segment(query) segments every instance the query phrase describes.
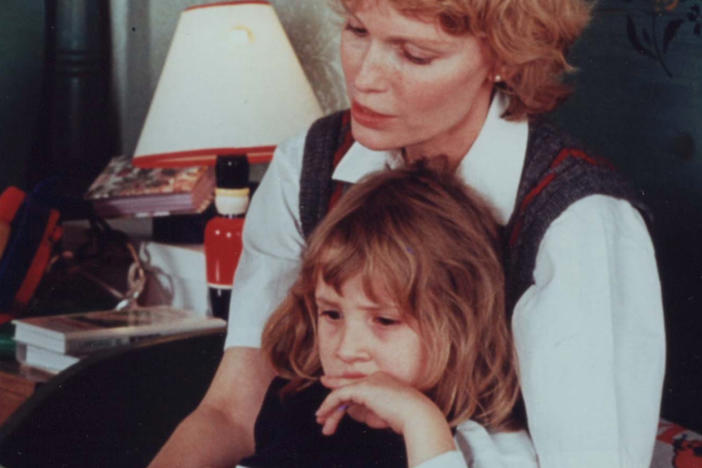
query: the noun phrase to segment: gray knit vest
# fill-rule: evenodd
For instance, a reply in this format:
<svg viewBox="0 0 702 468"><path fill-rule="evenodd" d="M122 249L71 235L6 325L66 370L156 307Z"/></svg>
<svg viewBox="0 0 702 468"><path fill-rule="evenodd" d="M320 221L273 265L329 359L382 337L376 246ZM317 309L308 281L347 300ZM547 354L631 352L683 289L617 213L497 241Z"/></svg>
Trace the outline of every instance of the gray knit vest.
<svg viewBox="0 0 702 468"><path fill-rule="evenodd" d="M534 283L533 274L538 247L548 227L568 206L589 195L600 194L626 200L641 212L648 222L648 213L635 190L604 160L592 156L580 149L580 145L573 139L540 120L530 122L526 156L518 190L515 208L507 224L502 231L504 243L503 259L506 279L506 298L507 310L510 317L514 306L521 295ZM331 177L334 169L334 157L337 151L350 136L350 129L344 116L345 110L320 119L311 126L306 139L301 175L300 204L300 216L303 233L307 238L329 209L329 201L335 185Z"/></svg>

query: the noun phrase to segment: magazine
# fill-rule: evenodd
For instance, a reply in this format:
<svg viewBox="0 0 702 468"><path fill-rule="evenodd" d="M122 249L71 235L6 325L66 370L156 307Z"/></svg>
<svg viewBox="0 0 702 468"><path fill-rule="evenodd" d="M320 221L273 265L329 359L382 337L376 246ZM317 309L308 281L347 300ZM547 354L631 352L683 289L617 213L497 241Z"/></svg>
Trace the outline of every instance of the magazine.
<svg viewBox="0 0 702 468"><path fill-rule="evenodd" d="M177 214L189 214L200 213L208 207L213 198L215 180L213 167L204 166L154 169L142 169L134 167L129 156L117 156L111 160L106 168L98 175L85 194L85 199L91 201L97 214L103 217L138 216L150 217Z"/></svg>

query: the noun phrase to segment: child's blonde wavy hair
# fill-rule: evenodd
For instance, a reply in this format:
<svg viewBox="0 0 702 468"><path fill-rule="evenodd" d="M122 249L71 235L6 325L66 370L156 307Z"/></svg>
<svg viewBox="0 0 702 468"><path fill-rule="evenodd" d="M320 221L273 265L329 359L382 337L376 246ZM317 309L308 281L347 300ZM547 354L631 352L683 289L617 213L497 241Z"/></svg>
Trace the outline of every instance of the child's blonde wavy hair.
<svg viewBox="0 0 702 468"><path fill-rule="evenodd" d="M422 386L454 426L467 419L473 419L491 429L513 427L510 417L519 393L513 345L504 306L504 282L496 224L486 204L454 176L420 167L379 172L351 187L311 235L297 281L284 301L267 322L261 346L279 375L292 380L285 391L297 391L319 378L322 372L317 346L315 290L318 278L340 291L345 281L360 273L367 296L374 298L383 287L403 312L415 319L426 350L428 372Z"/></svg>
<svg viewBox="0 0 702 468"><path fill-rule="evenodd" d="M404 14L438 21L444 31L454 35L473 34L484 38L495 59L496 65L495 74L499 74L503 81L496 85L512 98L504 116L511 120L521 120L528 116L548 112L571 93L571 88L562 82L563 75L574 70L565 57L568 50L589 22L593 2L586 0L387 0L388 4ZM342 8L352 12L364 2L381 0L331 0L341 4Z"/></svg>

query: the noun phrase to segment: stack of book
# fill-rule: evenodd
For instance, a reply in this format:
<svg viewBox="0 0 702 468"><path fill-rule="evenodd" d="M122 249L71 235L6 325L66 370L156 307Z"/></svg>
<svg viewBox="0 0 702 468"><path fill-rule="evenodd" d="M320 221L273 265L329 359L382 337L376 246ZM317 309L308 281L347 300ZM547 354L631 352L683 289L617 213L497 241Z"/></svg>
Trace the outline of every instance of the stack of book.
<svg viewBox="0 0 702 468"><path fill-rule="evenodd" d="M129 344L144 339L197 331L222 329L226 328L226 322L218 318L192 315L192 312L167 306L157 306L123 310L112 310L19 319L14 320L15 328L16 354L19 362L55 373L59 372L76 363L89 354L108 348Z"/></svg>
<svg viewBox="0 0 702 468"><path fill-rule="evenodd" d="M200 213L208 207L213 198L215 181L213 168L204 166L154 169L142 169L133 166L128 156L118 156L113 158L91 185L85 194L85 198L92 203L97 214L106 218L125 216L156 217L177 214L193 214Z"/></svg>

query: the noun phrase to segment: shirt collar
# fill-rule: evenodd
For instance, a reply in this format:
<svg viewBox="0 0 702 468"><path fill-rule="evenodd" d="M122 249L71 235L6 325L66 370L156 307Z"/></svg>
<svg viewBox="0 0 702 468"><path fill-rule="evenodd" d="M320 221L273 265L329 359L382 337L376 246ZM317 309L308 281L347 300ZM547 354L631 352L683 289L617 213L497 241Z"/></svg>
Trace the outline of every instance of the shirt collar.
<svg viewBox="0 0 702 468"><path fill-rule="evenodd" d="M486 120L476 140L461 162L457 170L459 176L471 187L475 190L492 206L498 222L503 225L507 223L514 207L526 151L528 134L528 125L526 121L508 121L500 117L508 103L508 96L497 93L492 101ZM344 182L355 183L364 176L372 172L401 166L403 162L400 150L376 151L367 148L355 141L334 171L332 179Z"/></svg>

